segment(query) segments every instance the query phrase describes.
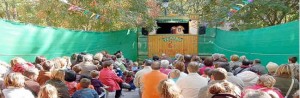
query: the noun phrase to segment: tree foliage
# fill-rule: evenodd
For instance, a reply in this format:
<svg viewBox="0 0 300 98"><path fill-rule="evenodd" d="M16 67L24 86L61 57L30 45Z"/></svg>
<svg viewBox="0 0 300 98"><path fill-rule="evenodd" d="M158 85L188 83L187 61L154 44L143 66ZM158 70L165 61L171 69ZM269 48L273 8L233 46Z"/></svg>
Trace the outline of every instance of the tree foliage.
<svg viewBox="0 0 300 98"><path fill-rule="evenodd" d="M67 9L71 6L58 0L3 0L0 4L0 17L5 19L18 21L46 26L60 27L79 30L102 31L106 31L119 30L138 27L147 27L149 30L156 25L155 20L158 16L163 15L163 7L160 6L163 0L68 0L69 3L80 7L100 15L100 19L96 19L92 14L84 14L83 11L70 11ZM218 26L222 26L224 22L231 23L234 30L243 30L275 25L299 19L299 0L253 0L253 3L247 4L229 18L228 13L237 4L243 4L243 0L169 0L169 6L167 9L168 15L187 16L194 15L199 16L200 24L208 23L208 26L213 27Z"/></svg>
<svg viewBox="0 0 300 98"><path fill-rule="evenodd" d="M82 11L68 11L69 5L64 3L59 0L39 0L33 1L35 0L30 1L22 0L18 3L13 3L14 0L8 0L1 4L3 5L6 2L11 4L7 6L12 9L12 5L17 5L18 19L14 19L23 22L37 24L44 26L48 26L68 28L80 30L105 31L119 30L138 27L149 27L149 28L155 24L154 20L160 12L160 8L156 0L68 0L69 4L75 5L91 12L87 14ZM10 15L5 13L0 13L0 17L8 19L12 19ZM99 20L95 18L92 13L98 14L100 15ZM8 11L12 11L9 8ZM2 7L5 8L5 6Z"/></svg>

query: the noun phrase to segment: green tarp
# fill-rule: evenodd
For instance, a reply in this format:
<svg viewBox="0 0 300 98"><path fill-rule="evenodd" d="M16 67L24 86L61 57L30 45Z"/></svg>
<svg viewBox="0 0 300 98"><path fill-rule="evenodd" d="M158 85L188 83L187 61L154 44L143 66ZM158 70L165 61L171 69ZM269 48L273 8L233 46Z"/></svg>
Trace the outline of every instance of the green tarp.
<svg viewBox="0 0 300 98"><path fill-rule="evenodd" d="M35 58L35 56L41 55L45 56L50 59L61 56L69 56L73 53L86 52L94 54L103 50L107 50L111 54L119 50L123 51L125 57L133 60L137 60L137 33L138 29L134 29L118 31L110 32L97 32L79 31L75 31L64 29L53 28L47 27L34 26L29 24L24 24L18 23L2 20L0 20L0 60L8 61L12 58L17 56L22 57L29 61L33 61Z"/></svg>
<svg viewBox="0 0 300 98"><path fill-rule="evenodd" d="M299 59L299 21L294 21L289 23L258 29L234 32L232 31L228 31L216 30L215 40L211 43L214 47L214 52L217 53L223 53L229 58L231 54L245 55L251 60L258 58L262 61L263 65L265 65L269 62L271 61L280 64L288 63L288 57L293 56L297 56Z"/></svg>

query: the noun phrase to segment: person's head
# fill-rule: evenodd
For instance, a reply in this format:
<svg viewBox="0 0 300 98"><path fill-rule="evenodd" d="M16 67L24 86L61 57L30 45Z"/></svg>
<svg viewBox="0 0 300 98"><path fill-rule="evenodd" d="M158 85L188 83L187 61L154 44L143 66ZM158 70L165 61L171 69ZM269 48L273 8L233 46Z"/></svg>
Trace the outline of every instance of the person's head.
<svg viewBox="0 0 300 98"><path fill-rule="evenodd" d="M147 59L144 61L144 65L147 66L151 66L153 62L152 60Z"/></svg>
<svg viewBox="0 0 300 98"><path fill-rule="evenodd" d="M158 61L159 59L160 58L156 55L155 54L152 58L153 61Z"/></svg>
<svg viewBox="0 0 300 98"><path fill-rule="evenodd" d="M100 52L98 53L96 53L93 58L94 58L94 60L102 61L104 55Z"/></svg>
<svg viewBox="0 0 300 98"><path fill-rule="evenodd" d="M158 61L154 61L151 66L152 69L155 70L159 70L161 66L160 62Z"/></svg>
<svg viewBox="0 0 300 98"><path fill-rule="evenodd" d="M65 77L65 71L61 69L56 69L52 71L51 70L51 74L50 79L61 80L59 81L64 81Z"/></svg>
<svg viewBox="0 0 300 98"><path fill-rule="evenodd" d="M98 78L99 76L99 72L95 70L92 70L90 73L91 77L94 78Z"/></svg>
<svg viewBox="0 0 300 98"><path fill-rule="evenodd" d="M109 60L110 61L104 61L103 63L103 67L106 68L113 70L112 69L114 68L113 61Z"/></svg>
<svg viewBox="0 0 300 98"><path fill-rule="evenodd" d="M169 64L169 61L167 60L161 60L161 67L164 68L168 68Z"/></svg>
<svg viewBox="0 0 300 98"><path fill-rule="evenodd" d="M88 88L91 83L91 81L87 78L83 78L80 80L80 84L82 88Z"/></svg>
<svg viewBox="0 0 300 98"><path fill-rule="evenodd" d="M213 61L219 60L220 56L220 54L219 53L216 53L212 54L212 57Z"/></svg>
<svg viewBox="0 0 300 98"><path fill-rule="evenodd" d="M231 72L232 71L230 66L228 62L222 62L218 64L218 67L224 68L227 72Z"/></svg>
<svg viewBox="0 0 300 98"><path fill-rule="evenodd" d="M71 60L76 61L79 54L78 53L74 53L73 55L72 53Z"/></svg>
<svg viewBox="0 0 300 98"><path fill-rule="evenodd" d="M240 61L239 60L239 56L235 54L234 54L230 56L230 60L234 62Z"/></svg>
<svg viewBox="0 0 300 98"><path fill-rule="evenodd" d="M188 69L188 73L197 73L199 68L199 63L195 62L191 62L188 64L187 71Z"/></svg>
<svg viewBox="0 0 300 98"><path fill-rule="evenodd" d="M75 66L71 68L73 69L71 70L75 71L75 73L79 74L81 71L81 67L79 66Z"/></svg>
<svg viewBox="0 0 300 98"><path fill-rule="evenodd" d="M52 70L54 66L54 62L50 60L46 60L48 61L44 61L46 62L42 64L43 70L47 71L51 71Z"/></svg>
<svg viewBox="0 0 300 98"><path fill-rule="evenodd" d="M71 82L76 81L76 72L72 70L66 70L65 72L65 76L64 80L68 82Z"/></svg>
<svg viewBox="0 0 300 98"><path fill-rule="evenodd" d="M191 60L192 62L196 62L201 63L202 61L199 56L195 55L193 56L192 56Z"/></svg>
<svg viewBox="0 0 300 98"><path fill-rule="evenodd" d="M211 75L211 71L214 70L210 68L206 68L204 71L204 74L210 77Z"/></svg>
<svg viewBox="0 0 300 98"><path fill-rule="evenodd" d="M34 68L29 68L25 69L25 70L23 74L25 76L30 79L35 80L37 79L38 73L38 69Z"/></svg>
<svg viewBox="0 0 300 98"><path fill-rule="evenodd" d="M171 79L175 78L179 78L180 74L180 71L177 69L172 69L170 73L170 78L173 78Z"/></svg>
<svg viewBox="0 0 300 98"><path fill-rule="evenodd" d="M268 88L272 88L276 82L276 81L272 76L268 75L262 75L261 77L260 75L258 82L257 80L257 84L261 85Z"/></svg>
<svg viewBox="0 0 300 98"><path fill-rule="evenodd" d="M242 65L247 66L251 65L250 64L250 61L248 60L244 60L243 62L242 60Z"/></svg>
<svg viewBox="0 0 300 98"><path fill-rule="evenodd" d="M5 86L8 87L10 86L18 88L23 88L25 85L24 86L25 80L24 76L20 73L17 73L13 72L11 73L10 73L5 77L4 82Z"/></svg>
<svg viewBox="0 0 300 98"><path fill-rule="evenodd" d="M184 55L184 62L191 62L191 60L192 56L190 55Z"/></svg>
<svg viewBox="0 0 300 98"><path fill-rule="evenodd" d="M292 71L290 70L290 66L286 64L281 64L283 65L280 65L277 69L275 73L275 76L283 76L287 78L291 78L292 74Z"/></svg>
<svg viewBox="0 0 300 98"><path fill-rule="evenodd" d="M10 62L12 68L15 64L25 64L26 62L23 58L19 57L17 57L13 58Z"/></svg>
<svg viewBox="0 0 300 98"><path fill-rule="evenodd" d="M181 62L185 62L184 55L179 55L177 59L176 60Z"/></svg>
<svg viewBox="0 0 300 98"><path fill-rule="evenodd" d="M84 60L84 55L86 54L81 53L77 55L77 60L76 58L77 61L75 62L83 62Z"/></svg>
<svg viewBox="0 0 300 98"><path fill-rule="evenodd" d="M273 62L269 62L266 66L267 69L269 73L275 73L276 69L277 71L278 66L279 65Z"/></svg>
<svg viewBox="0 0 300 98"><path fill-rule="evenodd" d="M41 86L38 94L38 98L58 98L58 93L56 88L50 84L46 84L42 86Z"/></svg>
<svg viewBox="0 0 300 98"><path fill-rule="evenodd" d="M177 86L173 80L169 79L164 79L166 80L163 80L159 83L158 90L160 94L160 98L180 98L181 96L180 91L181 91L179 87L177 87Z"/></svg>
<svg viewBox="0 0 300 98"><path fill-rule="evenodd" d="M83 56L85 62L92 62L93 58L94 57L90 54L87 54Z"/></svg>
<svg viewBox="0 0 300 98"><path fill-rule="evenodd" d="M175 62L174 66L176 70L177 68L180 72L184 72L185 70L185 66L184 62L176 61L178 62Z"/></svg>
<svg viewBox="0 0 300 98"><path fill-rule="evenodd" d="M35 59L35 63L37 64L41 64L41 63L46 61L46 58L43 56L37 56Z"/></svg>
<svg viewBox="0 0 300 98"><path fill-rule="evenodd" d="M225 94L229 94L236 95L235 90L235 85L230 82L222 82L218 83L215 83L209 86L208 91L209 93L214 94L218 94L222 93Z"/></svg>
<svg viewBox="0 0 300 98"><path fill-rule="evenodd" d="M243 56L240 56L239 60L242 61L247 60L246 56L245 55L241 55Z"/></svg>
<svg viewBox="0 0 300 98"><path fill-rule="evenodd" d="M175 56L176 61L182 54L177 53Z"/></svg>
<svg viewBox="0 0 300 98"><path fill-rule="evenodd" d="M211 58L205 58L204 62L203 62L205 66L213 66L213 59Z"/></svg>
<svg viewBox="0 0 300 98"><path fill-rule="evenodd" d="M261 64L261 60L259 59L255 59L253 62L254 66L256 64Z"/></svg>
<svg viewBox="0 0 300 98"><path fill-rule="evenodd" d="M217 69L213 69L211 72L211 79L214 80L225 80L227 77L227 71L225 69L221 68L215 68Z"/></svg>
<svg viewBox="0 0 300 98"><path fill-rule="evenodd" d="M296 63L297 61L297 57L293 56L294 57L289 57L288 61L290 62L288 63Z"/></svg>
<svg viewBox="0 0 300 98"><path fill-rule="evenodd" d="M115 58L121 58L123 56L119 53L118 52L115 56L117 57Z"/></svg>
<svg viewBox="0 0 300 98"><path fill-rule="evenodd" d="M246 90L245 93L244 98L272 98L268 93L258 90L254 90L248 89L250 90Z"/></svg>

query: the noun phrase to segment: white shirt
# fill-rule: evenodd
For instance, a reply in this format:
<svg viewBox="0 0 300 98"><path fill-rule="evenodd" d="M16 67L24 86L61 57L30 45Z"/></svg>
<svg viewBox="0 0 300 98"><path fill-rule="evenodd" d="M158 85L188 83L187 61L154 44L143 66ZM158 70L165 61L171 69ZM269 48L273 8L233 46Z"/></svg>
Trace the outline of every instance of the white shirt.
<svg viewBox="0 0 300 98"><path fill-rule="evenodd" d="M203 76L202 78L198 73L191 73L187 75L187 76L180 79L176 81L177 86L181 89L181 94L182 94L184 98L198 98L198 94L200 89L203 87L205 87L208 83L207 78L206 80Z"/></svg>
<svg viewBox="0 0 300 98"><path fill-rule="evenodd" d="M180 74L179 78L182 78L187 76L187 74L183 72L180 72Z"/></svg>
<svg viewBox="0 0 300 98"><path fill-rule="evenodd" d="M8 87L7 89L3 89L3 93L5 98L34 98L34 95L28 90L24 88L20 88Z"/></svg>
<svg viewBox="0 0 300 98"><path fill-rule="evenodd" d="M140 88L141 91L143 89L142 78L145 74L151 72L152 70L153 69L149 66L144 66L144 68L136 73L135 75L134 84L136 87Z"/></svg>

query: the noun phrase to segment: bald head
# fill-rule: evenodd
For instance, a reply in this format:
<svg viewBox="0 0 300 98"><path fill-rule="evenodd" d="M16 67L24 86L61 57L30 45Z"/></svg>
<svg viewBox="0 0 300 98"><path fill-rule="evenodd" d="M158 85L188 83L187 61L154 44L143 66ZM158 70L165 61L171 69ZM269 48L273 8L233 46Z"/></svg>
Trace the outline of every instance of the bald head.
<svg viewBox="0 0 300 98"><path fill-rule="evenodd" d="M151 66L153 70L159 70L160 68L160 64L161 66L160 62L156 61L154 61Z"/></svg>

